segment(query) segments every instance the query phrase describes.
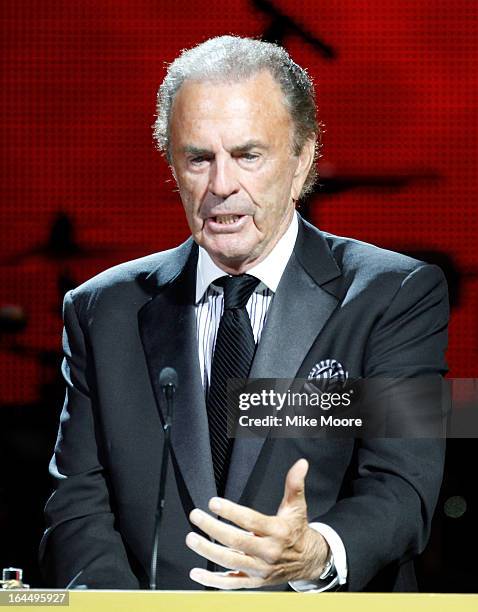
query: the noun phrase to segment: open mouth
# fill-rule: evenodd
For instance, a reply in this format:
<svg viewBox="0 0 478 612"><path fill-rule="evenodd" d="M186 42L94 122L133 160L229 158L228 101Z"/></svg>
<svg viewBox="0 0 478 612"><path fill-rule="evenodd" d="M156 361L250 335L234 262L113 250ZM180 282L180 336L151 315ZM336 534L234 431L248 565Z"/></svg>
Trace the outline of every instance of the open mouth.
<svg viewBox="0 0 478 612"><path fill-rule="evenodd" d="M217 223L221 224L228 225L236 223L239 219L243 217L245 215L238 215L230 214L228 215L221 215L213 217L212 218L215 223Z"/></svg>
<svg viewBox="0 0 478 612"><path fill-rule="evenodd" d="M241 231L250 217L249 215L235 214L226 214L224 215L211 216L206 221L206 226L211 232L218 233L228 233Z"/></svg>

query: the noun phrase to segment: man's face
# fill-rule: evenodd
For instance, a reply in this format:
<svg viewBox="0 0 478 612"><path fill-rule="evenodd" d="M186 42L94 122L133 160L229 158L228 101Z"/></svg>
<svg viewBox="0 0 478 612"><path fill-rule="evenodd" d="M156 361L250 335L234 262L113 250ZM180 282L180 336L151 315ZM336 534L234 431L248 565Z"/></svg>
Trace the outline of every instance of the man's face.
<svg viewBox="0 0 478 612"><path fill-rule="evenodd" d="M217 265L229 273L242 273L266 257L286 230L294 213L294 199L297 199L313 159L314 141L308 141L299 157L292 154L292 122L284 104L282 91L267 70L243 81L227 83L187 81L180 87L173 104L170 125L170 147L172 166L191 231L196 242L207 250Z"/></svg>

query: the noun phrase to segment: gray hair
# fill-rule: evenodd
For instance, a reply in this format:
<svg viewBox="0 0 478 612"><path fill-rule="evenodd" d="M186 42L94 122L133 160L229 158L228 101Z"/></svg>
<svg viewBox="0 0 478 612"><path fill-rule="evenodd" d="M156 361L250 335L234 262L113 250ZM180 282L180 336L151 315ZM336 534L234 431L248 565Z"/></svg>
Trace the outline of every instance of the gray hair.
<svg viewBox="0 0 478 612"><path fill-rule="evenodd" d="M153 134L159 150L163 151L167 159L171 163L169 136L169 124L172 105L176 94L183 83L187 80L228 82L246 79L263 70L268 70L279 85L284 95L284 103L290 114L294 127L292 147L293 155L298 155L308 139L316 138L315 158L301 192L301 197L311 192L317 176L316 163L319 153L322 126L317 120L315 94L313 83L306 70L294 62L285 49L275 44L249 38L227 35L210 39L188 50L184 50L168 67L167 73L159 89L157 96L157 117L153 126Z"/></svg>

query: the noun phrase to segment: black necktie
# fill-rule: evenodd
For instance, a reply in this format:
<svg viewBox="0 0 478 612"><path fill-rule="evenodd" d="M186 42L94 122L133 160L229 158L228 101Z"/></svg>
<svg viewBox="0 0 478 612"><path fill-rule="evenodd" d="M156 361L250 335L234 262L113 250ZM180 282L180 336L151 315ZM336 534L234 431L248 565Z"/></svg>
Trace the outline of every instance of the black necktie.
<svg viewBox="0 0 478 612"><path fill-rule="evenodd" d="M212 457L217 490L219 495L223 495L232 450L233 440L227 436L227 380L233 378L247 378L249 373L255 350L255 342L249 316L246 310L246 304L260 280L248 275L225 276L214 283L224 287L224 311L219 324L211 369L211 379L207 402L207 408Z"/></svg>

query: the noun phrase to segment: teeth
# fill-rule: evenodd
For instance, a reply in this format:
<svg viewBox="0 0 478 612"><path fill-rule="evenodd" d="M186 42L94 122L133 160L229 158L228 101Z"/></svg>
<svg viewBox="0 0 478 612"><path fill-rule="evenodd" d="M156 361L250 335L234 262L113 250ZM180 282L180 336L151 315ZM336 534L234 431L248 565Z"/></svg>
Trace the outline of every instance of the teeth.
<svg viewBox="0 0 478 612"><path fill-rule="evenodd" d="M226 224L231 224L236 222L240 217L236 215L223 215L219 216L215 216L215 220L217 223Z"/></svg>

